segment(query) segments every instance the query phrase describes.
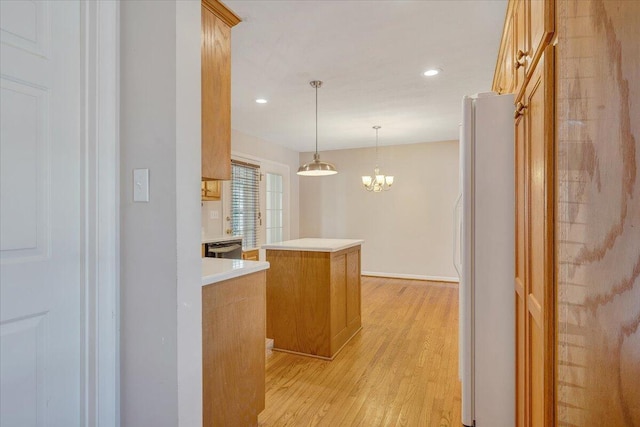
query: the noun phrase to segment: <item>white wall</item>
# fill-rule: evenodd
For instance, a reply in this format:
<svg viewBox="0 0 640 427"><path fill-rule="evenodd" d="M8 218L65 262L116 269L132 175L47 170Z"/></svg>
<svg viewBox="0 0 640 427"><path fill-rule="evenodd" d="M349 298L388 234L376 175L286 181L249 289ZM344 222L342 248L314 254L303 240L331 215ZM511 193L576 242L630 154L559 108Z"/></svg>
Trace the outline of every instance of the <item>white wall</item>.
<svg viewBox="0 0 640 427"><path fill-rule="evenodd" d="M289 166L290 198L290 239L297 239L300 224L299 215L299 178L296 173L299 166L299 153L278 145L232 129L232 152L247 155L255 158L267 160Z"/></svg>
<svg viewBox="0 0 640 427"><path fill-rule="evenodd" d="M178 364L177 368L178 384L178 426L202 426L202 351L201 252L200 248L201 230L200 226L201 140L201 1L176 1L176 188L177 252L177 324Z"/></svg>
<svg viewBox="0 0 640 427"><path fill-rule="evenodd" d="M300 237L360 238L365 240L362 253L362 272L382 273L393 276L437 279L441 278L458 279L452 263L453 239L453 209L458 193L458 140L387 147L380 147L380 166L383 173L396 176L394 184L390 192L374 193L365 191L361 183L361 175L372 175L376 160L375 148L340 150L321 152L321 159L334 164L339 171L337 175L326 177L300 177ZM311 161L313 153L300 153L300 163Z"/></svg>
<svg viewBox="0 0 640 427"><path fill-rule="evenodd" d="M205 201L201 203L201 234L203 238L218 237L223 235L223 212L222 201ZM217 211L218 219L211 219L211 213Z"/></svg>
<svg viewBox="0 0 640 427"><path fill-rule="evenodd" d="M129 1L121 3L121 136L121 332L121 426L201 425L200 284L200 197L199 192L200 170L200 2L160 1ZM132 172L133 168L148 168L150 172L150 203L132 203Z"/></svg>

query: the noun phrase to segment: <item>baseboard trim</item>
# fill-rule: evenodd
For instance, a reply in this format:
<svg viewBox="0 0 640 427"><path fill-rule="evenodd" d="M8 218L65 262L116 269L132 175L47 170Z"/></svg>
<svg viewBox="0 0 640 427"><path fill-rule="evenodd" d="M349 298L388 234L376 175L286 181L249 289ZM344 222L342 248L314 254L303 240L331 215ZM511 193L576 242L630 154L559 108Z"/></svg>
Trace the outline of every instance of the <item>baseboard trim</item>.
<svg viewBox="0 0 640 427"><path fill-rule="evenodd" d="M417 275L410 274L392 273L376 272L366 271L362 271L360 275L367 276L391 278L405 279L420 280L442 282L447 282L458 283L459 279L455 277L439 276Z"/></svg>

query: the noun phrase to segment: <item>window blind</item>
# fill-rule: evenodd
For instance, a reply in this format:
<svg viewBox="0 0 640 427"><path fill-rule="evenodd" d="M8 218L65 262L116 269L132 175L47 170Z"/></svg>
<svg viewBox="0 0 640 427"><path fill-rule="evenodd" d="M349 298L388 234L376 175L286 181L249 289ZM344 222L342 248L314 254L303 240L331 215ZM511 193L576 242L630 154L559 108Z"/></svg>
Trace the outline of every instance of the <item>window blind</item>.
<svg viewBox="0 0 640 427"><path fill-rule="evenodd" d="M259 166L232 160L231 193L231 227L233 236L243 236L243 249L254 248L259 247L259 229L261 218L259 203L259 193L260 171Z"/></svg>

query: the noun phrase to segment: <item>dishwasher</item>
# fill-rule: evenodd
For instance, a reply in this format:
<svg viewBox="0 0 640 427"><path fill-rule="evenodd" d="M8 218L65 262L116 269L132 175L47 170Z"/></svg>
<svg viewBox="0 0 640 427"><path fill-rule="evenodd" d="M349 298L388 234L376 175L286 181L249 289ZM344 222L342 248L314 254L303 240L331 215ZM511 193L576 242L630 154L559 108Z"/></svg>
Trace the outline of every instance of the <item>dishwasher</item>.
<svg viewBox="0 0 640 427"><path fill-rule="evenodd" d="M211 242L205 244L205 257L218 258L238 259L242 259L242 238L236 239L219 242Z"/></svg>

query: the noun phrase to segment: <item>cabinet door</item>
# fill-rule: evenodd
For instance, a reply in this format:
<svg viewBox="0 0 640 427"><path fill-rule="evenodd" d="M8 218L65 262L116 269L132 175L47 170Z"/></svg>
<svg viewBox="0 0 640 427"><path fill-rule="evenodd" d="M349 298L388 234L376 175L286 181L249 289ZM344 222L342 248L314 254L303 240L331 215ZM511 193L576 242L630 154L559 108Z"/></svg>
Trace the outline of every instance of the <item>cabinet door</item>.
<svg viewBox="0 0 640 427"><path fill-rule="evenodd" d="M555 0L520 0L527 3L527 32L528 39L526 43L531 66L535 66L537 59L541 56L546 45L552 38L555 28Z"/></svg>
<svg viewBox="0 0 640 427"><path fill-rule="evenodd" d="M221 181L201 181L201 201L216 201L220 200L221 196Z"/></svg>
<svg viewBox="0 0 640 427"><path fill-rule="evenodd" d="M526 6L525 1L521 0L514 3L513 10L513 34L514 38L513 43L513 52L510 58L514 70L513 73L514 77L513 90L518 98L523 88L527 70L529 63L529 52L526 22Z"/></svg>
<svg viewBox="0 0 640 427"><path fill-rule="evenodd" d="M520 427L524 426L526 417L525 410L526 391L525 376L526 362L525 339L526 300L525 287L528 282L526 277L527 253L526 233L527 209L526 178L528 174L528 160L525 133L526 122L522 111L517 111L515 127L516 143L515 151L516 207L516 251L515 282L516 354L516 426ZM518 104L518 108L523 108L522 104Z"/></svg>
<svg viewBox="0 0 640 427"><path fill-rule="evenodd" d="M516 344L517 364L517 395L519 399L524 398L524 406L518 402L517 411L518 425L536 426L553 425L554 391L553 373L554 353L555 290L553 249L554 229L554 184L553 180L554 150L554 47L548 46L542 56L526 86L523 99L523 116L516 122L517 200L516 242L517 256L515 292L517 312Z"/></svg>
<svg viewBox="0 0 640 427"><path fill-rule="evenodd" d="M260 250L256 249L255 250L243 251L242 255L242 259L245 260L249 260L258 261L259 259L259 251Z"/></svg>
<svg viewBox="0 0 640 427"><path fill-rule="evenodd" d="M263 271L202 287L203 391L203 426L244 426L257 425L258 414L265 408L265 313L266 300L265 296L266 276Z"/></svg>
<svg viewBox="0 0 640 427"><path fill-rule="evenodd" d="M514 53L513 48L514 44L513 29L513 14L506 19L503 40L499 54L499 59L496 68L496 73L493 84L492 90L500 94L511 93L513 92L514 75L514 63L513 59Z"/></svg>
<svg viewBox="0 0 640 427"><path fill-rule="evenodd" d="M231 80L230 39L231 29L224 21L217 17L207 4L203 2L202 9L201 70L202 122L202 178L208 180L212 179L229 180L231 176L230 151L231 128L230 115Z"/></svg>
<svg viewBox="0 0 640 427"><path fill-rule="evenodd" d="M350 329L354 330L359 328L361 324L361 282L360 249L359 248L352 250L347 253L346 264L346 291L347 295L346 304L347 324Z"/></svg>

